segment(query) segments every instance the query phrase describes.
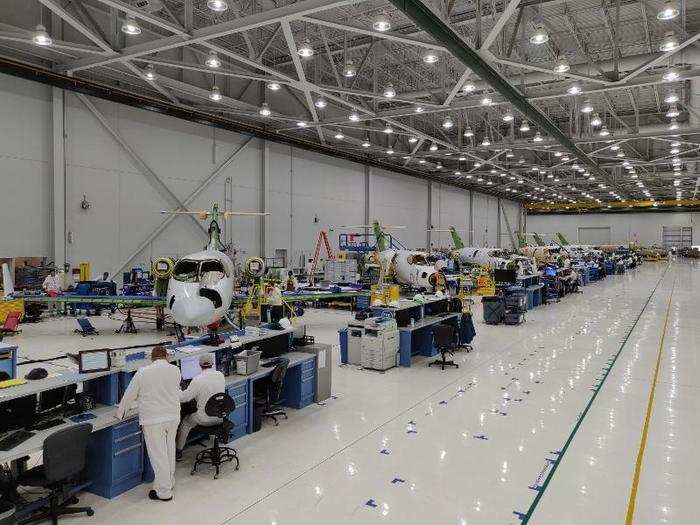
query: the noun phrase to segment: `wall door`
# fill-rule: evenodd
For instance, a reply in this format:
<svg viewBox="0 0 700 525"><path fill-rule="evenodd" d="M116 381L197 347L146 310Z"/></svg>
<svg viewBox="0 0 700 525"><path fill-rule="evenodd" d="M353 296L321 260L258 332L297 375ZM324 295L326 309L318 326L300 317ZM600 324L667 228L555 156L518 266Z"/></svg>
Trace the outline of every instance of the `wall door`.
<svg viewBox="0 0 700 525"><path fill-rule="evenodd" d="M611 229L608 225L607 227L578 227L578 236L579 244L586 245L591 245L595 246L612 244L611 239Z"/></svg>
<svg viewBox="0 0 700 525"><path fill-rule="evenodd" d="M689 247L692 245L692 227L680 226L662 226L662 243L665 248L669 248L674 247L678 248Z"/></svg>

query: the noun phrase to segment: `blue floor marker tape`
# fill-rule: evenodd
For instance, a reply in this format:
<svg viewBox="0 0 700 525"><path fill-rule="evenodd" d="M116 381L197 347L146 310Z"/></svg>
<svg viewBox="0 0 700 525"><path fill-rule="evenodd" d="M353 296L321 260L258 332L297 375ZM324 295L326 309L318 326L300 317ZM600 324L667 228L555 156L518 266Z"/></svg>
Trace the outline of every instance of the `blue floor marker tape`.
<svg viewBox="0 0 700 525"><path fill-rule="evenodd" d="M367 506L374 508L378 507L377 506L376 502L372 499L370 499L364 504Z"/></svg>
<svg viewBox="0 0 700 525"><path fill-rule="evenodd" d="M388 455L390 454L390 451L386 449L382 449L380 452L381 454Z"/></svg>
<svg viewBox="0 0 700 525"><path fill-rule="evenodd" d="M390 482L393 484L401 483L405 483L405 480L400 478L395 478Z"/></svg>

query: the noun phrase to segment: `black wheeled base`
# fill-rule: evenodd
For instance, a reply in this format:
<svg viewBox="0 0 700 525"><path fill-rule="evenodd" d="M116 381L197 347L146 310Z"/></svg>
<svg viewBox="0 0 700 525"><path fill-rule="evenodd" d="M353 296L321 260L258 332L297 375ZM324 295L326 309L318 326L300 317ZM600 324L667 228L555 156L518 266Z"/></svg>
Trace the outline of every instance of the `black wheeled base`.
<svg viewBox="0 0 700 525"><path fill-rule="evenodd" d="M445 370L445 366L454 366L455 368L459 368L459 365L453 361L449 361L445 359L445 355L443 352L442 357L442 359L437 359L429 364L428 366L430 367L434 365L437 365L441 366L442 370Z"/></svg>
<svg viewBox="0 0 700 525"><path fill-rule="evenodd" d="M221 465L235 460L236 463L235 470L239 470L239 461L236 450L230 447L222 447L215 443L214 447L200 451L197 455L191 472L191 476L195 474L198 466L202 464L211 465L215 467L215 472L214 479L218 479L220 468Z"/></svg>
<svg viewBox="0 0 700 525"><path fill-rule="evenodd" d="M51 521L52 525L59 525L58 516L81 514L85 514L88 516L94 516L94 510L90 507L70 507L67 505L78 504L78 498L73 496L60 503L59 498L57 494L52 494L49 499L49 505L39 509L38 512L18 522L21 525L26 525L32 523Z"/></svg>
<svg viewBox="0 0 700 525"><path fill-rule="evenodd" d="M116 330L115 333L133 333L133 334L137 333L137 328L136 328L131 315L131 309L127 310L127 315L119 329Z"/></svg>

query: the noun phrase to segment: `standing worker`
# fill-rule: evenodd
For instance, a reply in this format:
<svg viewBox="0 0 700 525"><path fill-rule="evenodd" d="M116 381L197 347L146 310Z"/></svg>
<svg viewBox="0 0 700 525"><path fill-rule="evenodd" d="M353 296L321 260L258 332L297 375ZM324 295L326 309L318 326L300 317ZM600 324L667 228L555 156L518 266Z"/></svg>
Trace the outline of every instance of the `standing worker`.
<svg viewBox="0 0 700 525"><path fill-rule="evenodd" d="M292 270L290 270L289 269L287 278L285 284L285 290L288 291L295 291L298 287L298 281L294 275Z"/></svg>
<svg viewBox="0 0 700 525"><path fill-rule="evenodd" d="M102 278L101 282L110 282L109 275L109 273L108 272L104 272Z"/></svg>
<svg viewBox="0 0 700 525"><path fill-rule="evenodd" d="M210 354L204 354L199 357L199 363L202 370L201 374L193 378L187 389L180 394L180 402L185 403L195 399L197 407L197 411L184 417L177 434L177 449L176 458L180 460L190 431L198 425L209 426L221 423L221 419L207 415L205 411L206 404L211 397L216 394L225 393L225 379L224 374L214 368L214 356Z"/></svg>
<svg viewBox="0 0 700 525"><path fill-rule="evenodd" d="M53 268L43 281L42 287L49 297L55 297L61 293L62 289L62 278L58 276L55 268ZM49 310L51 314L56 314L60 309L59 303L49 303Z"/></svg>
<svg viewBox="0 0 700 525"><path fill-rule="evenodd" d="M149 493L149 498L153 500L168 501L172 499L176 461L176 437L180 416L180 386L181 376L179 368L167 362L167 350L162 346L155 346L151 353L152 364L139 369L133 377L118 407L117 417L122 420L134 402L138 402L139 420L143 433L148 454L155 476L152 489Z"/></svg>

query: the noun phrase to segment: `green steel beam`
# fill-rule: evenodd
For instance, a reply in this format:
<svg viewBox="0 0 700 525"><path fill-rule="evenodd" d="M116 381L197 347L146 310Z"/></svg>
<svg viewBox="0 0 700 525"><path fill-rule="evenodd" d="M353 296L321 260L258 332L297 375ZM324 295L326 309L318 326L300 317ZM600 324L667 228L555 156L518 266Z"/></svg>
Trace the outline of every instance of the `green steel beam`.
<svg viewBox="0 0 700 525"><path fill-rule="evenodd" d="M402 12L419 27L447 49L451 54L469 68L520 111L528 121L534 123L555 139L572 154L612 184L608 174L553 123L545 114L532 104L513 86L508 82L493 68L478 53L462 40L461 36L435 14L420 0L389 0L393 5Z"/></svg>

